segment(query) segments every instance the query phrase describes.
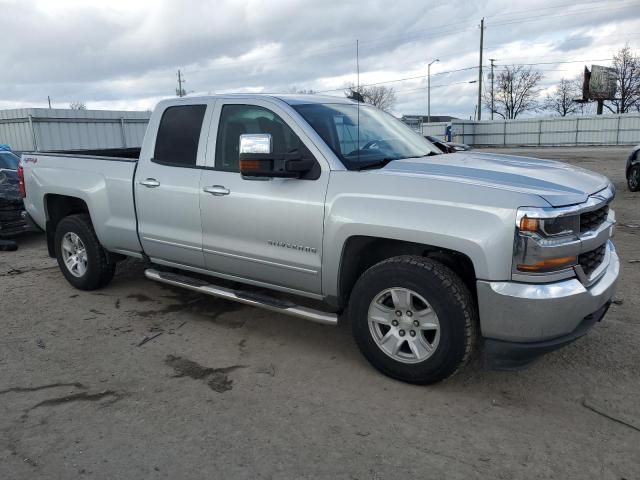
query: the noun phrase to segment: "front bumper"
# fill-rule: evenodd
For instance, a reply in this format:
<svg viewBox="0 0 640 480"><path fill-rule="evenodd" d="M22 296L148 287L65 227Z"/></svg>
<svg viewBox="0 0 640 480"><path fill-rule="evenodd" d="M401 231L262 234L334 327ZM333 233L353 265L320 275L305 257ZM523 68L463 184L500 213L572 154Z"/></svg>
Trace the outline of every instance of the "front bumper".
<svg viewBox="0 0 640 480"><path fill-rule="evenodd" d="M497 341L503 348L507 342L513 345L530 344L528 348L532 353L534 344L538 343L541 348L538 355L562 346L580 337L597 321L603 317L615 291L619 274L620 263L613 244L608 242L609 261L601 277L593 284L586 286L577 278L544 284L477 281L477 287L481 332L488 346L484 353L491 353L491 345ZM502 357L507 357L508 349L504 349Z"/></svg>

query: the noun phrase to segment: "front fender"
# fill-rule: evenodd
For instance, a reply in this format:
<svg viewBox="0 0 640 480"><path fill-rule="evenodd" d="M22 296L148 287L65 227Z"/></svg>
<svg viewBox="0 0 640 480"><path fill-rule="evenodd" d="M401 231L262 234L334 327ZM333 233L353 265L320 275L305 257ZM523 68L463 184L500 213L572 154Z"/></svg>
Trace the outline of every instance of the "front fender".
<svg viewBox="0 0 640 480"><path fill-rule="evenodd" d="M456 251L467 256L473 264L478 279L510 280L514 228L516 212L514 208L490 207L458 202L423 199L401 196L340 194L327 207L323 247L325 254L323 265L323 290L326 295L337 295L340 264L343 249L348 239L355 235L411 242Z"/></svg>

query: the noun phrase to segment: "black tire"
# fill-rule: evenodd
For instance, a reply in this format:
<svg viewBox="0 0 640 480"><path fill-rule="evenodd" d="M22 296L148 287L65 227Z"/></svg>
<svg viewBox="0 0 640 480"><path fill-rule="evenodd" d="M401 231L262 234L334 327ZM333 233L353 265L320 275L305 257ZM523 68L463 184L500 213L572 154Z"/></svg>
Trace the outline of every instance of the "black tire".
<svg viewBox="0 0 640 480"><path fill-rule="evenodd" d="M101 245L94 231L89 215L85 214L76 214L64 218L58 223L55 234L55 245L56 257L60 268L67 281L76 288L82 290L94 290L106 286L113 278L116 266L108 254ZM84 245L86 251L87 265L86 270L82 276L74 276L65 265L62 250L62 240L67 233L73 233L77 235Z"/></svg>
<svg viewBox="0 0 640 480"><path fill-rule="evenodd" d="M628 187L630 191L635 192L640 191L640 164L636 164L631 167L627 173L627 181Z"/></svg>
<svg viewBox="0 0 640 480"><path fill-rule="evenodd" d="M368 269L358 280L351 294L349 304L349 316L355 341L363 354L372 365L387 376L413 384L432 384L452 376L470 357L476 344L477 316L475 303L469 291L460 278L450 269L437 261L417 256L398 256L381 262ZM439 342L430 357L417 363L407 364L392 358L378 346L369 327L368 314L370 304L380 293L391 288L402 288L414 291L425 299L437 315L440 326Z"/></svg>

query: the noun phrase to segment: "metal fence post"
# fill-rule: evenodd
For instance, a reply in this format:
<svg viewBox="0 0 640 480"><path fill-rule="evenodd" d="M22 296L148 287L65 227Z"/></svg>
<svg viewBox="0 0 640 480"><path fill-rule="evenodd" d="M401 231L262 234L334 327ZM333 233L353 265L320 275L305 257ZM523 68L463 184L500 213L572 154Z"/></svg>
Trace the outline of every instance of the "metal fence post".
<svg viewBox="0 0 640 480"><path fill-rule="evenodd" d="M542 120L539 120L538 125L538 146L542 145L541 144L542 126Z"/></svg>
<svg viewBox="0 0 640 480"><path fill-rule="evenodd" d="M579 123L580 119L578 116L576 119L576 125L575 142L576 147L578 144L579 126Z"/></svg>
<svg viewBox="0 0 640 480"><path fill-rule="evenodd" d="M503 121L503 146L506 146L507 129L506 127L507 123L505 118Z"/></svg>
<svg viewBox="0 0 640 480"><path fill-rule="evenodd" d="M34 151L38 151L38 146L36 133L32 116L30 113L28 116L28 120L31 133L32 137L33 149Z"/></svg>
<svg viewBox="0 0 640 480"><path fill-rule="evenodd" d="M120 125L122 142L122 146L123 148L127 148L126 136L125 129L125 125L124 118L122 117L120 117Z"/></svg>

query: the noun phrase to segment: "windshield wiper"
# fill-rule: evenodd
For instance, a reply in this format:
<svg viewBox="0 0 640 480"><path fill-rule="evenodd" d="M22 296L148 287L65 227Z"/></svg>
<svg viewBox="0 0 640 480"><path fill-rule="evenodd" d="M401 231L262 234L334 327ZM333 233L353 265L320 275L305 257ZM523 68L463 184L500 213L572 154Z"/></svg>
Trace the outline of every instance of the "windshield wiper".
<svg viewBox="0 0 640 480"><path fill-rule="evenodd" d="M422 158L430 156L440 155L440 153L439 153L431 151L423 155L418 155L414 156L402 157L406 159L415 158Z"/></svg>
<svg viewBox="0 0 640 480"><path fill-rule="evenodd" d="M357 168L358 171L377 168L381 168L385 166L389 163L394 160L396 160L399 158L387 158L389 157L378 160L373 162L367 163L363 165L359 165Z"/></svg>
<svg viewBox="0 0 640 480"><path fill-rule="evenodd" d="M378 168L382 168L392 161L396 160L400 160L416 158L422 158L430 156L439 155L438 153L434 152L429 152L423 155L396 157L386 157L380 160L377 160L357 167L357 171Z"/></svg>

